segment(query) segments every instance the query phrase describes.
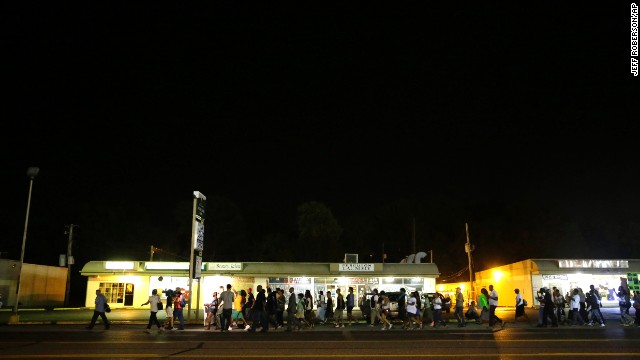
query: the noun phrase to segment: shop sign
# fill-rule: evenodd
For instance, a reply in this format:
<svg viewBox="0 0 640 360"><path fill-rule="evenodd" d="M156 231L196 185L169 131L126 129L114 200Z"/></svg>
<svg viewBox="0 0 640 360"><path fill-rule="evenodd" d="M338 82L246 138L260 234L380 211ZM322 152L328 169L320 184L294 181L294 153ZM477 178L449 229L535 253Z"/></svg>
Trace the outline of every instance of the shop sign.
<svg viewBox="0 0 640 360"><path fill-rule="evenodd" d="M373 272L374 270L374 264L356 263L343 263L339 264L339 271L354 271L354 272L358 271Z"/></svg>
<svg viewBox="0 0 640 360"><path fill-rule="evenodd" d="M568 280L568 276L566 275L542 275L542 279L545 280Z"/></svg>
<svg viewBox="0 0 640 360"><path fill-rule="evenodd" d="M628 260L558 260L559 266L561 268L599 268L610 269L629 268Z"/></svg>
<svg viewBox="0 0 640 360"><path fill-rule="evenodd" d="M628 285L631 291L636 291L636 292L640 291L640 284L639 280L638 273L627 273L627 275Z"/></svg>
<svg viewBox="0 0 640 360"><path fill-rule="evenodd" d="M208 263L208 270L213 271L241 271L242 269L242 263Z"/></svg>
<svg viewBox="0 0 640 360"><path fill-rule="evenodd" d="M290 277L289 279L289 283L292 284L311 284L311 278L307 277Z"/></svg>

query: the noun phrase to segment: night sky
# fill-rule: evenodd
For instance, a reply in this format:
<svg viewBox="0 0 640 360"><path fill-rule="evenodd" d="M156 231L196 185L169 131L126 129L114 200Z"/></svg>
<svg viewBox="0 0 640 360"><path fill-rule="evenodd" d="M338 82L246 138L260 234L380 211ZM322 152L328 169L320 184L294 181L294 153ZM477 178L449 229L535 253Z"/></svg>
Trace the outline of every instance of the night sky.
<svg viewBox="0 0 640 360"><path fill-rule="evenodd" d="M188 260L193 190L208 196L204 261L341 261L343 253L358 253L362 262L381 262L383 250L394 263L412 252L413 218L417 251L434 250L434 259L444 277L466 267L465 222L469 223L475 269L531 258L638 258L640 249L640 201L638 161L638 79L630 75L630 8L627 2L561 5L557 2L433 6L320 3L316 6L222 3L206 6L179 2L171 6L126 2L67 4L14 2L3 5L3 106L0 226L3 230L0 250L4 258L19 259L29 185L26 168L41 167L34 184L25 261L55 266L67 245L66 225L76 224L73 252L79 267L89 260L122 259L148 260L151 244L163 249L155 259L171 261ZM326 205L342 229L339 239L312 246L300 240L296 208L311 201Z"/></svg>

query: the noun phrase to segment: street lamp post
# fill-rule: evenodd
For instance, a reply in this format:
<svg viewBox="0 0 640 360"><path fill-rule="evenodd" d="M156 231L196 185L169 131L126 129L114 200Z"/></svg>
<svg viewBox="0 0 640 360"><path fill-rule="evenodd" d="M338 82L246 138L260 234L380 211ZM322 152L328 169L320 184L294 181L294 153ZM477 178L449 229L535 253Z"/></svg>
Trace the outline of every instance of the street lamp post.
<svg viewBox="0 0 640 360"><path fill-rule="evenodd" d="M38 175L39 171L39 167L29 167L27 170L27 175L30 179L30 184L29 189L27 206L23 237L21 253L20 262L20 270L17 287L16 296L12 318L10 322L15 322L19 321L18 308L19 298L20 294L21 280L21 276L23 268L26 241L29 216L31 197L32 190L34 178Z"/></svg>

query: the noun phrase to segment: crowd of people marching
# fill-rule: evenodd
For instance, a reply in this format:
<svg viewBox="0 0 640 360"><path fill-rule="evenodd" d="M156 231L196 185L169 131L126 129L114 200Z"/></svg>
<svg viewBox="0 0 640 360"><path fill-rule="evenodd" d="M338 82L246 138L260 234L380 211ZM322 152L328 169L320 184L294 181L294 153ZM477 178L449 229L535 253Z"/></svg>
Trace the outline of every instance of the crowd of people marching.
<svg viewBox="0 0 640 360"><path fill-rule="evenodd" d="M346 295L336 288L335 293L319 291L315 298L308 289L303 293L296 293L294 288L285 289L257 286L255 295L252 288L237 291L228 283L225 288L221 287L204 306L204 325L206 330L262 332L283 328L287 331L313 329L318 325L332 326L336 328L343 328L359 322L353 315L353 308L359 305L365 323L372 327L381 326L381 330L389 330L395 327L410 330L447 326L449 322L446 318L454 307L453 316L459 328L472 324L506 327L506 323L495 314L499 298L493 285L482 289L476 301L470 301L465 313L465 299L459 286L453 299L436 292L434 297L422 296L416 291L407 293L403 287L395 300L398 310L392 314L391 301L385 292L374 288L370 296L357 299L353 288L349 287ZM578 287L562 295L557 287L542 287L536 294L539 305L537 327L566 325L573 326L605 326L606 322L601 310L602 304L598 289L591 285L587 293ZM142 306L150 305L150 318L145 332L149 332L154 325L160 330L184 330L185 323L183 309L188 302L188 295L181 287L174 290L165 290L166 300L164 305L156 289ZM620 312L620 325L625 326L640 326L640 291L631 292L626 278L622 278L617 294ZM109 312L105 297L96 289L96 308L88 329L94 328L98 316L102 318L106 330L110 327L105 312ZM530 321L524 309L528 306L519 289L515 289L515 321ZM156 316L159 311L166 311L166 319L162 325ZM635 310L635 319L629 314L632 306Z"/></svg>

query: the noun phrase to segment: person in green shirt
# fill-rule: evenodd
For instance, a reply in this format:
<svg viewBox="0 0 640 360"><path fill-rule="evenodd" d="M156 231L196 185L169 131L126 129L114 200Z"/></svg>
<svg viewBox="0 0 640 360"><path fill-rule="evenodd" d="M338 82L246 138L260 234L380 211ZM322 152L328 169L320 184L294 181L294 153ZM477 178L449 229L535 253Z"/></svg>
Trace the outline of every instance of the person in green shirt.
<svg viewBox="0 0 640 360"><path fill-rule="evenodd" d="M481 313L480 318L477 323L480 324L484 321L482 320L488 320L489 315L488 292L486 288L482 288L481 293L478 299L481 310Z"/></svg>

